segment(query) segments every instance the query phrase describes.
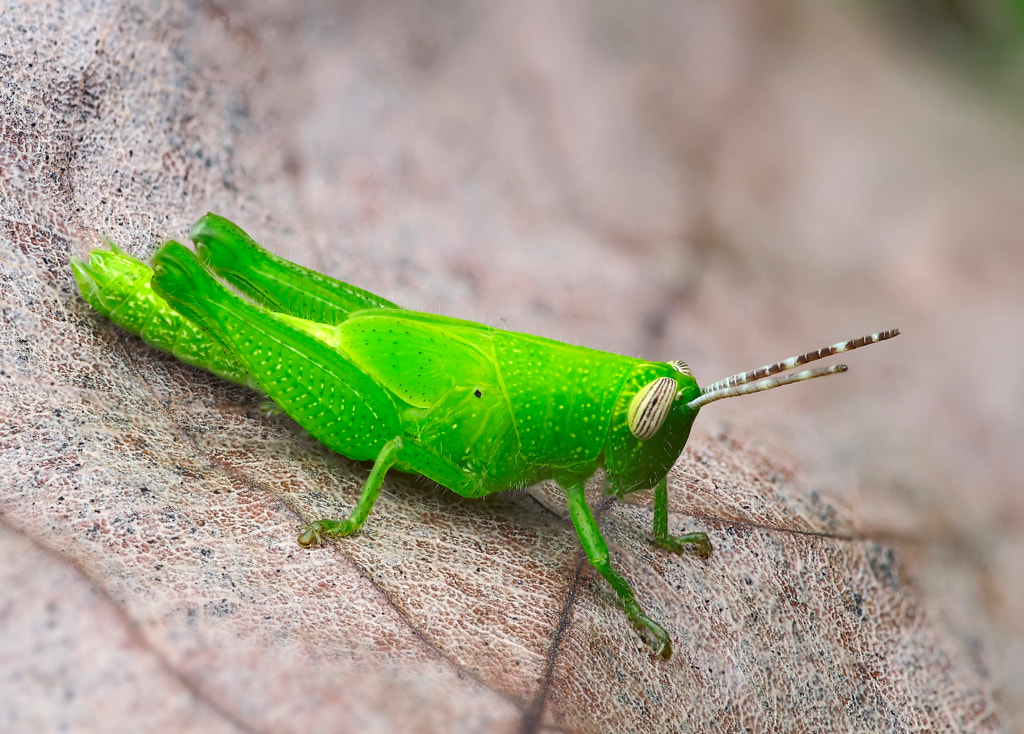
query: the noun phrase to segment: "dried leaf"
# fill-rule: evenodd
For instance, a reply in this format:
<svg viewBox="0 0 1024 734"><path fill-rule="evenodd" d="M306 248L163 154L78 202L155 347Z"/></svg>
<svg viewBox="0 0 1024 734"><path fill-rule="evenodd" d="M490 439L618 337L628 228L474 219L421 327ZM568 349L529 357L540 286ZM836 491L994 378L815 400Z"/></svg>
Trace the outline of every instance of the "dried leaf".
<svg viewBox="0 0 1024 734"><path fill-rule="evenodd" d="M893 534L870 502L891 493L894 469L870 438L872 417L850 405L886 401L877 364L899 365L906 352L862 368L863 377L770 401L781 437L769 437L763 412L721 434L722 419L703 419L671 478L674 531L707 530L716 548L709 562L666 554L650 543L650 494L613 504L593 497L617 564L676 643L671 662L653 661L604 582L583 560L560 498L545 487L470 502L415 477L392 475L362 534L309 553L294 543L299 523L350 508L370 467L330 453L286 418L260 415L258 395L179 364L112 326L79 299L66 261L108 236L140 257L209 209L229 216L281 253L402 303L627 353L644 353L715 366L773 323L788 345L761 361L814 345L775 290L812 258L794 254L790 271L760 274L737 286L758 255L701 239L730 233L757 242L734 218L723 123L734 118L718 102L742 99L771 35L768 15L645 7L634 14L580 7L311 5L302 11L269 1L254 8L134 3L14 5L0 23L0 284L2 371L0 382L0 615L6 631L0 638L0 728L7 730L202 731L809 731L1000 730L1008 726L971 644L908 567L921 526ZM700 40L717 22L752 40L741 49ZM810 276L825 295L841 279L818 266ZM816 411L841 443L799 422ZM826 391L846 393L846 410L823 410ZM887 315L897 301L877 298L862 313ZM679 84L694 106L663 91ZM787 234L781 227L758 235L768 242ZM819 474L794 468L815 458ZM797 40L793 53L819 58Z"/></svg>

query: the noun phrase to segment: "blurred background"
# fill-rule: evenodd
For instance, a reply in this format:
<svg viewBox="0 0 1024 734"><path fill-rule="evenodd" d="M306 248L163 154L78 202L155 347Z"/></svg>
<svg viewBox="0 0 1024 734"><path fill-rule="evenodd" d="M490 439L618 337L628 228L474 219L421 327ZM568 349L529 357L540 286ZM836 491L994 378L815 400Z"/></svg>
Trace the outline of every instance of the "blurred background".
<svg viewBox="0 0 1024 734"><path fill-rule="evenodd" d="M850 355L845 376L707 408L695 430L706 437L728 434L798 475L805 491L826 494L859 533L897 549L934 623L995 701L999 712L964 725L965 730L1024 727L1024 364L1020 339L1024 300L1024 4L1016 0L815 3L805 0L472 3L455 0L396 2L259 2L14 4L0 18L4 101L1 193L7 213L4 252L10 266L44 240L56 251L53 267L107 235L139 256L210 209L237 220L276 251L403 304L621 353L687 361L702 383L833 342L896 326L905 332L898 340ZM41 542L50 527L25 494L11 492L0 516L8 531ZM7 295L5 331L19 335L18 314L35 313L30 299ZM70 278L53 280L54 308L75 310ZM11 338L3 356L11 367L24 345ZM6 666L26 651L8 646Z"/></svg>

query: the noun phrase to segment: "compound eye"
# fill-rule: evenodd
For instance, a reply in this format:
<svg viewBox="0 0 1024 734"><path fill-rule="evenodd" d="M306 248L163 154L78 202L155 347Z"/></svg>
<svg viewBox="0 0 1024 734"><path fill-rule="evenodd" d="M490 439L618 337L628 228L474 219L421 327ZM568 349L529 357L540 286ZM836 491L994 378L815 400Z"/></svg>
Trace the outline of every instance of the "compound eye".
<svg viewBox="0 0 1024 734"><path fill-rule="evenodd" d="M656 435L665 421L675 399L678 387L676 381L669 377L662 377L643 387L632 400L628 412L628 424L632 433L638 440L645 441Z"/></svg>
<svg viewBox="0 0 1024 734"><path fill-rule="evenodd" d="M689 366L684 362L680 360L678 360L667 363L677 371L683 374L689 376L693 376Z"/></svg>

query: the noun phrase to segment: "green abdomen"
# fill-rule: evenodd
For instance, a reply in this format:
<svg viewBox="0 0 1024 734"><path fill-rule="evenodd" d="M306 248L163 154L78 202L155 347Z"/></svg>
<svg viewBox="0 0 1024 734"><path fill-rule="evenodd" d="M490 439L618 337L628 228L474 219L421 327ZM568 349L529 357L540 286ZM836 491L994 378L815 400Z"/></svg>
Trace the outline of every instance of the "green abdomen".
<svg viewBox="0 0 1024 734"><path fill-rule="evenodd" d="M115 324L141 337L153 347L172 354L183 362L207 370L220 377L245 386L256 388L248 373L222 344L203 331L154 292L150 283L153 272L146 264L113 247L109 251L97 250L91 251L88 263L73 259L71 264L82 296L94 309L110 318Z"/></svg>

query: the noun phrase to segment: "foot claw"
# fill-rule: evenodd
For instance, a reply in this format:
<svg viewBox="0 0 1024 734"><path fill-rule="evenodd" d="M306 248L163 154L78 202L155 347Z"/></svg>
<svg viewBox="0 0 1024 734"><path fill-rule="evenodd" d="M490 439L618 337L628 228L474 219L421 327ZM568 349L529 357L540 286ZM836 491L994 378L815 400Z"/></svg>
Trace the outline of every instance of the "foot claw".
<svg viewBox="0 0 1024 734"><path fill-rule="evenodd" d="M306 548L320 544L325 536L334 537L346 537L357 530L349 520L341 520L321 519L300 527L300 534L298 538L299 545Z"/></svg>
<svg viewBox="0 0 1024 734"><path fill-rule="evenodd" d="M665 629L660 625L641 613L629 616L634 626L644 639L648 633L654 638L652 646L654 648L655 654L665 660L669 660L672 655L671 639Z"/></svg>
<svg viewBox="0 0 1024 734"><path fill-rule="evenodd" d="M664 660L669 660L672 656L672 650L671 645L669 641L662 641L656 653L656 654Z"/></svg>
<svg viewBox="0 0 1024 734"><path fill-rule="evenodd" d="M659 546L672 552L681 553L691 550L702 559L706 559L710 557L712 553L712 545L706 534L702 532L691 533L680 536L674 536L670 535L656 541Z"/></svg>
<svg viewBox="0 0 1024 734"><path fill-rule="evenodd" d="M297 540L298 544L304 548L309 548L320 544L322 540L322 536L317 522L300 526L300 534Z"/></svg>

